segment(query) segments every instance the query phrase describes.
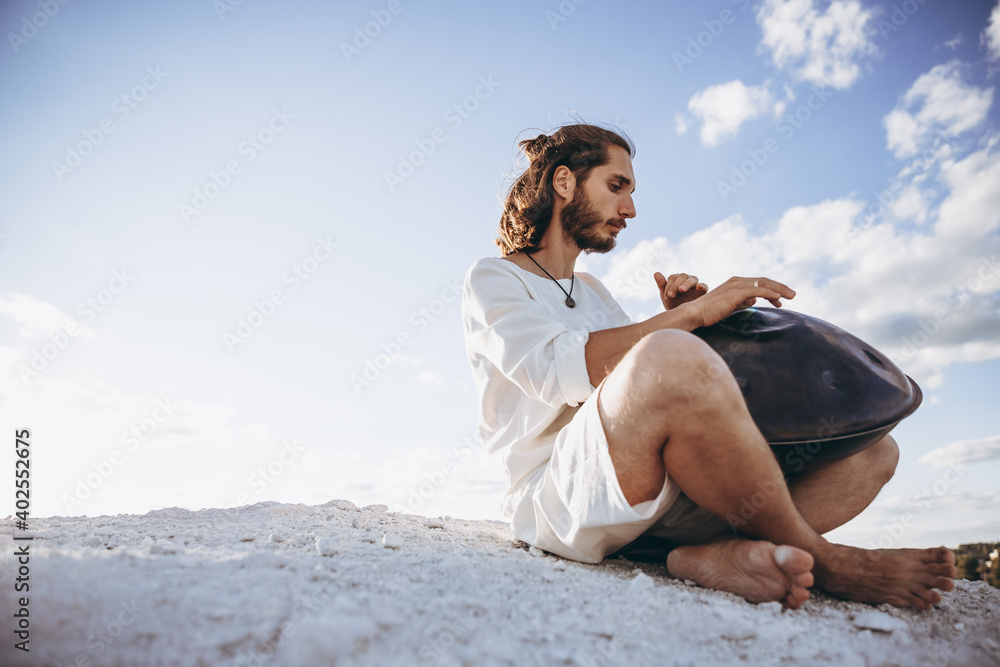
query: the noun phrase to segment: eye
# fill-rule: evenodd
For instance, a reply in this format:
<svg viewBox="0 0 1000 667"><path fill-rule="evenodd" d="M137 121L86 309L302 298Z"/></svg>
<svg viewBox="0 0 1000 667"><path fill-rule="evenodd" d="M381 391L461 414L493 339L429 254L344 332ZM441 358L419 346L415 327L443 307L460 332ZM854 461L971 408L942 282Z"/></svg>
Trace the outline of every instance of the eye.
<svg viewBox="0 0 1000 667"><path fill-rule="evenodd" d="M621 188L620 184L614 183L610 183L610 187L613 192L618 192Z"/></svg>

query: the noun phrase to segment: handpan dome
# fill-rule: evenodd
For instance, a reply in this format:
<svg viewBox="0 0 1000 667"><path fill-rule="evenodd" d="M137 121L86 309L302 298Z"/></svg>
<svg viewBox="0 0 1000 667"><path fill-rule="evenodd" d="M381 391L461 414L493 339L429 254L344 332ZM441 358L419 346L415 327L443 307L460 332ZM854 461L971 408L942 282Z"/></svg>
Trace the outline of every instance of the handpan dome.
<svg viewBox="0 0 1000 667"><path fill-rule="evenodd" d="M786 472L797 472L853 455L878 441L922 403L920 388L883 354L855 336L827 322L792 311L772 308L754 308L738 311L720 323L693 331L725 359L739 384L752 417Z"/></svg>

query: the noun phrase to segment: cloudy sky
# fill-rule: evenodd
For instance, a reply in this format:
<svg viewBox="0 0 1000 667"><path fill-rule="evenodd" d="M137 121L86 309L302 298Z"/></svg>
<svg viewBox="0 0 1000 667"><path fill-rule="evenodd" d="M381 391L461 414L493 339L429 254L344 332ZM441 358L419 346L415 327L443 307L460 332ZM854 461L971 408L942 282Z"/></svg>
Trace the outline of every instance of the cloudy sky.
<svg viewBox="0 0 1000 667"><path fill-rule="evenodd" d="M690 271L713 286L733 275L767 275L792 286L799 296L787 306L846 328L890 355L925 391L924 405L894 431L903 453L897 475L867 513L834 534L848 543L914 546L1000 539L1000 387L1000 154L996 92L1000 76L1000 10L990 1L742 0L691 3L517 2L483 4L397 0L344 3L186 0L167 4L12 1L0 8L4 212L0 218L0 416L5 434L31 429L32 512L37 515L143 512L159 507L229 507L266 500L315 504L338 498L425 514L498 519L505 476L476 441L477 400L462 341L459 292L466 269L478 258L491 255L501 199L517 169L516 141L577 119L620 127L636 142L637 214L610 255L583 257L578 268L602 278L634 320L659 308L651 272ZM14 511L13 475L8 471L0 515ZM7 446L0 465L13 471L13 447Z"/></svg>

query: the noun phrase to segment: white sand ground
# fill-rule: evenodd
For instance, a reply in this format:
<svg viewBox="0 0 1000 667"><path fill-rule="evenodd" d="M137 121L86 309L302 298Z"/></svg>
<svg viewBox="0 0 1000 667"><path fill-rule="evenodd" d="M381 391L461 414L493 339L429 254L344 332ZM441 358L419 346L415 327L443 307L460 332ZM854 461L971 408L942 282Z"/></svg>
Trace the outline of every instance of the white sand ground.
<svg viewBox="0 0 1000 667"><path fill-rule="evenodd" d="M669 577L661 564L641 564L618 558L590 566L548 556L517 541L504 523L425 517L389 512L382 505L360 508L340 499L317 507L269 503L228 510L191 511L173 508L137 515L35 519L28 534L0 527L1 665L216 665L220 666L325 665L912 665L992 666L1000 664L1000 592L981 583L960 582L934 611L921 612L841 602L816 594L800 611L782 611L778 603L755 605L729 594L705 590ZM30 550L30 654L14 650L14 533L35 535Z"/></svg>

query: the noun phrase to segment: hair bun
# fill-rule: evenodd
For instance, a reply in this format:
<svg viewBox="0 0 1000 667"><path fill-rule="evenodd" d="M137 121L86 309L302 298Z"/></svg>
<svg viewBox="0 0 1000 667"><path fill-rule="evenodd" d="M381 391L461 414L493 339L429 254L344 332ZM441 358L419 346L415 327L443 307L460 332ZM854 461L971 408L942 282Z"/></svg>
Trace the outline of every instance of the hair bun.
<svg viewBox="0 0 1000 667"><path fill-rule="evenodd" d="M521 141L520 145L526 156L532 161L543 154L551 141L551 137L543 133L534 138Z"/></svg>

